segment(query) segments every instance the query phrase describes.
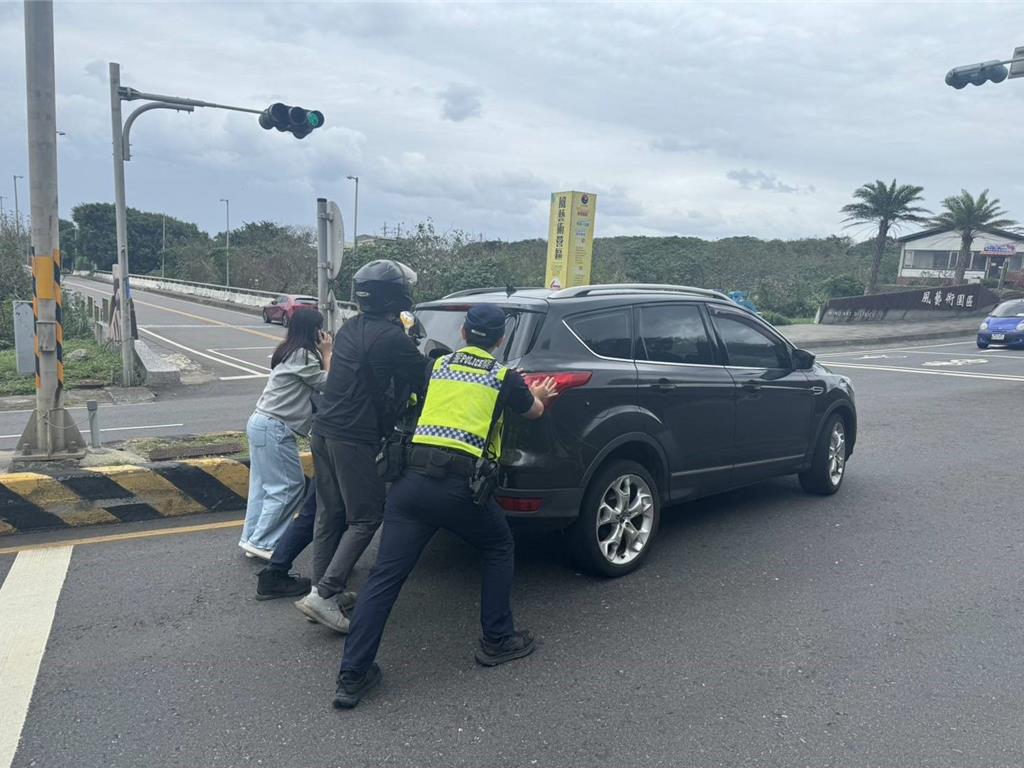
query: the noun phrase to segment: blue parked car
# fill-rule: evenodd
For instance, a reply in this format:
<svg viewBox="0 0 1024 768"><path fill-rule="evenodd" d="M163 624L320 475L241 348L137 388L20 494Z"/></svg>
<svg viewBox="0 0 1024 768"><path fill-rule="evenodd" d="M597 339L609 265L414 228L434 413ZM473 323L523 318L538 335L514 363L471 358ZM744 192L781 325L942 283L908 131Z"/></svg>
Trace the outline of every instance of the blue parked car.
<svg viewBox="0 0 1024 768"><path fill-rule="evenodd" d="M991 344L1005 345L1009 347L1024 346L1024 299L1015 299L1000 303L980 325L977 337L977 346L983 350Z"/></svg>

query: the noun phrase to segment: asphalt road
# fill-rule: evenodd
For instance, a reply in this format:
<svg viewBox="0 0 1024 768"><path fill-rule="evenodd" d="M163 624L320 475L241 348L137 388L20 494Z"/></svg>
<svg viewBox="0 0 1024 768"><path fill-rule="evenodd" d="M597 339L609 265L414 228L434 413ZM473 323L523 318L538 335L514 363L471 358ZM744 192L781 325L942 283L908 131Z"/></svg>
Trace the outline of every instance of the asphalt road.
<svg viewBox="0 0 1024 768"><path fill-rule="evenodd" d="M99 413L103 441L108 442L141 436L198 434L216 431L243 429L269 372L269 357L286 332L280 325L264 325L258 315L210 306L187 300L136 290L134 294L140 337L160 354L177 356L182 362L191 362L186 377L196 383L172 389L158 389L156 401L138 404L102 404ZM13 449L27 421L29 410L19 409L0 412L0 451ZM72 278L65 281L69 288L99 300L110 295L109 285L80 278ZM74 407L69 410L85 434L87 430L85 407Z"/></svg>
<svg viewBox="0 0 1024 768"><path fill-rule="evenodd" d="M342 640L303 619L288 601L254 602L255 566L239 556L236 528L74 546L13 766L382 766L1018 766L1024 763L1024 651L1023 520L1017 485L1024 355L955 344L900 350L857 350L823 356L855 380L861 424L858 445L840 494L826 499L806 495L788 478L682 506L665 514L656 548L642 570L614 582L579 575L564 563L556 534L519 535L515 605L518 622L538 634L542 645L534 657L488 671L474 666L478 578L476 557L457 540L439 536L427 551L393 612L381 653L385 683L352 713L336 713L329 706ZM0 547L58 539L38 536L0 539ZM140 524L100 530L104 534L155 528ZM1 554L0 578L7 576L13 554Z"/></svg>

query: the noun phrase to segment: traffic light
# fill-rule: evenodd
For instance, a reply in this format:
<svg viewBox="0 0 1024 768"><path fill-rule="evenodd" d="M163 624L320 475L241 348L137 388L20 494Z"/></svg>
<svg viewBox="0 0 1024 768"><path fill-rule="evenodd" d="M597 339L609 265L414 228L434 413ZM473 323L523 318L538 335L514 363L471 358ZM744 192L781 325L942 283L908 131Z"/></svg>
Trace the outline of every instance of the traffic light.
<svg viewBox="0 0 1024 768"><path fill-rule="evenodd" d="M957 89L963 89L968 83L979 86L989 81L999 83L1005 80L1009 74L1007 69L998 59L986 62L953 68L947 74L945 78L946 84Z"/></svg>
<svg viewBox="0 0 1024 768"><path fill-rule="evenodd" d="M283 132L290 132L297 138L301 139L324 124L324 117L321 111L309 110L296 106L290 107L282 103L273 103L259 115L259 125L267 130L274 129Z"/></svg>

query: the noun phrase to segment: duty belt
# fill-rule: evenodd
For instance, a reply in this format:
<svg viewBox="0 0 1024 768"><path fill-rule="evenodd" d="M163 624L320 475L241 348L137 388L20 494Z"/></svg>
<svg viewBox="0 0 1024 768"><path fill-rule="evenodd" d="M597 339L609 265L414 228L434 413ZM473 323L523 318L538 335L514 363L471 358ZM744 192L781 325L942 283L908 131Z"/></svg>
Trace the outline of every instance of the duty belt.
<svg viewBox="0 0 1024 768"><path fill-rule="evenodd" d="M476 468L476 459L469 455L456 450L414 444L409 452L407 463L408 468L419 473L432 477L442 478L452 474L469 478L474 475Z"/></svg>

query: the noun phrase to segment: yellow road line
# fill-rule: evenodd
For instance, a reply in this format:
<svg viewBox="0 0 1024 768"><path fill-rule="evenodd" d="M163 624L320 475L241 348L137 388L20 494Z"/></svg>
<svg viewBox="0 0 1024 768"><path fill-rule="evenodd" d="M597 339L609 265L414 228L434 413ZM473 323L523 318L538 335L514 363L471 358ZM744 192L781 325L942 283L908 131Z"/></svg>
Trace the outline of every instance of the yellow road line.
<svg viewBox="0 0 1024 768"><path fill-rule="evenodd" d="M221 529L236 528L243 526L244 520L233 520L188 526L181 526L144 531L132 532L85 538L63 540L37 544L0 548L0 555L14 554L24 551L67 546L80 546L85 545L133 540L153 537L202 532Z"/></svg>

